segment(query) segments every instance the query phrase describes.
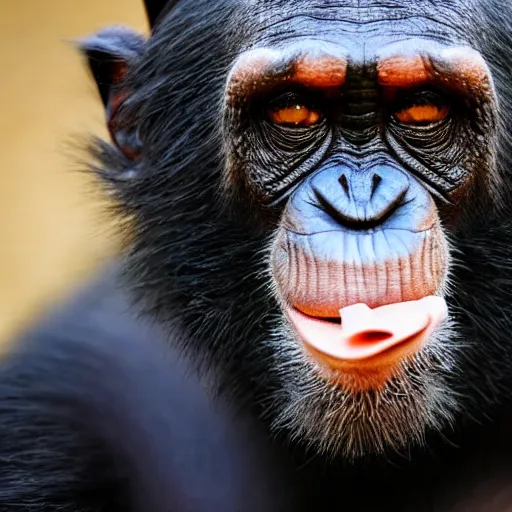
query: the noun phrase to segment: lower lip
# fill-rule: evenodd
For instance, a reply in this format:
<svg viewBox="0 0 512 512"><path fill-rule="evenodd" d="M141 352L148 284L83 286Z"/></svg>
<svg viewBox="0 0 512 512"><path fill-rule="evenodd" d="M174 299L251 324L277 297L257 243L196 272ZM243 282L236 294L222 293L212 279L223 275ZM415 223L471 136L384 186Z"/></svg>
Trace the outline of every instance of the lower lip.
<svg viewBox="0 0 512 512"><path fill-rule="evenodd" d="M398 341L391 339L389 343L385 340L391 337L391 332L387 337L385 332L375 332L369 331L370 336L360 338L355 349L352 345L349 350L344 352L342 335L341 325L336 323L308 316L295 309L287 308L286 314L291 324L301 339L306 355L316 363L321 375L331 382L354 391L383 388L391 377L397 373L402 366L402 362L417 355L434 330L446 316L444 312L425 318L423 323L419 323L419 328L409 336L404 337ZM308 327L315 329L320 337L334 341L331 345L324 343L312 343L308 341ZM438 302L443 300L437 297ZM339 347L337 342L339 338Z"/></svg>
<svg viewBox="0 0 512 512"><path fill-rule="evenodd" d="M347 363L352 363L358 366L362 364L367 364L372 363L381 358L383 354L392 351L402 344L407 344L412 341L423 333L428 329L428 324L425 328L411 336L404 339L375 354L360 354L356 357L351 357L346 355L342 357L333 355L316 348L311 344L306 341L305 344L316 352L324 354L325 357L329 357L336 362L335 366L346 366ZM298 326L305 321L309 323L315 323L320 335L324 335L333 338L338 337L341 333L341 318L339 323L326 320L306 315L296 309L288 309L286 313L288 318L295 329L301 334L302 329ZM369 347L377 341L384 341L392 335L380 330L377 334L370 331L364 336L358 337L358 344Z"/></svg>

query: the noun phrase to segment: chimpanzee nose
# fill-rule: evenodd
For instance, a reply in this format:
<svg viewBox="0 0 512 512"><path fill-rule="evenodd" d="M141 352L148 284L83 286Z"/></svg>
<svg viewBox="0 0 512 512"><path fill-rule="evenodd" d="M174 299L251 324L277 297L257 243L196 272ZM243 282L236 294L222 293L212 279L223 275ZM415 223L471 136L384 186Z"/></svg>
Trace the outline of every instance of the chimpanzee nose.
<svg viewBox="0 0 512 512"><path fill-rule="evenodd" d="M365 170L355 169L344 166L329 169L320 173L311 180L312 189L321 206L331 217L342 225L356 229L366 229L380 224L401 205L409 186L409 181L404 173L393 167L385 166L375 166Z"/></svg>

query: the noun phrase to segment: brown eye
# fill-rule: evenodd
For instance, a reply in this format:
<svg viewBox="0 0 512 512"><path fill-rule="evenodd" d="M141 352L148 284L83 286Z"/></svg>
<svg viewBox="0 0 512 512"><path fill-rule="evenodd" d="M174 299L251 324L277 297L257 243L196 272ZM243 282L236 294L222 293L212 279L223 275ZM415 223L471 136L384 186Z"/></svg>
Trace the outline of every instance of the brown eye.
<svg viewBox="0 0 512 512"><path fill-rule="evenodd" d="M395 117L403 124L410 125L427 125L444 120L448 115L450 110L448 104L438 105L434 104L430 104L416 105L406 108L395 113Z"/></svg>
<svg viewBox="0 0 512 512"><path fill-rule="evenodd" d="M317 110L298 100L296 101L291 101L281 102L276 105L271 106L268 111L269 119L275 124L280 125L300 127L309 127L318 123L321 119L321 113Z"/></svg>

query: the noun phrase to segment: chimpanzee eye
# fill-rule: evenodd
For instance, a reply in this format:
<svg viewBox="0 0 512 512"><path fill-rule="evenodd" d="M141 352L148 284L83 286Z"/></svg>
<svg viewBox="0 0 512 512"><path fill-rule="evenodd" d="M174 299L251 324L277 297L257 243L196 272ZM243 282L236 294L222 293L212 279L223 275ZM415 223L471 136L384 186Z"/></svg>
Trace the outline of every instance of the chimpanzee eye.
<svg viewBox="0 0 512 512"><path fill-rule="evenodd" d="M288 93L280 96L271 102L267 110L268 116L271 122L278 125L294 127L310 127L319 123L322 119L322 113L316 108L305 98L296 94Z"/></svg>
<svg viewBox="0 0 512 512"><path fill-rule="evenodd" d="M438 95L429 92L415 95L408 100L407 103L394 113L395 118L401 123L406 125L421 126L427 126L443 120L447 118L450 112L450 106L446 99Z"/></svg>

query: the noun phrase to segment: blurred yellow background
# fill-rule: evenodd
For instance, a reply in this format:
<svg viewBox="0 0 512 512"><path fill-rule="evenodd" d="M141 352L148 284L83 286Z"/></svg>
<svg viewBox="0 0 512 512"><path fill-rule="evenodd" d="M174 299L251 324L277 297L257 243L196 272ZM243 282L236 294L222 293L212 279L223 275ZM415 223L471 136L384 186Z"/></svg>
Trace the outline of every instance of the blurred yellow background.
<svg viewBox="0 0 512 512"><path fill-rule="evenodd" d="M0 85L0 339L5 339L68 289L71 284L84 277L115 250L116 244L92 181L77 164L80 154L71 147L87 132L105 135L103 111L94 86L81 59L69 41L111 24L122 23L141 31L146 31L142 0L0 0L0 59L2 70Z"/></svg>

